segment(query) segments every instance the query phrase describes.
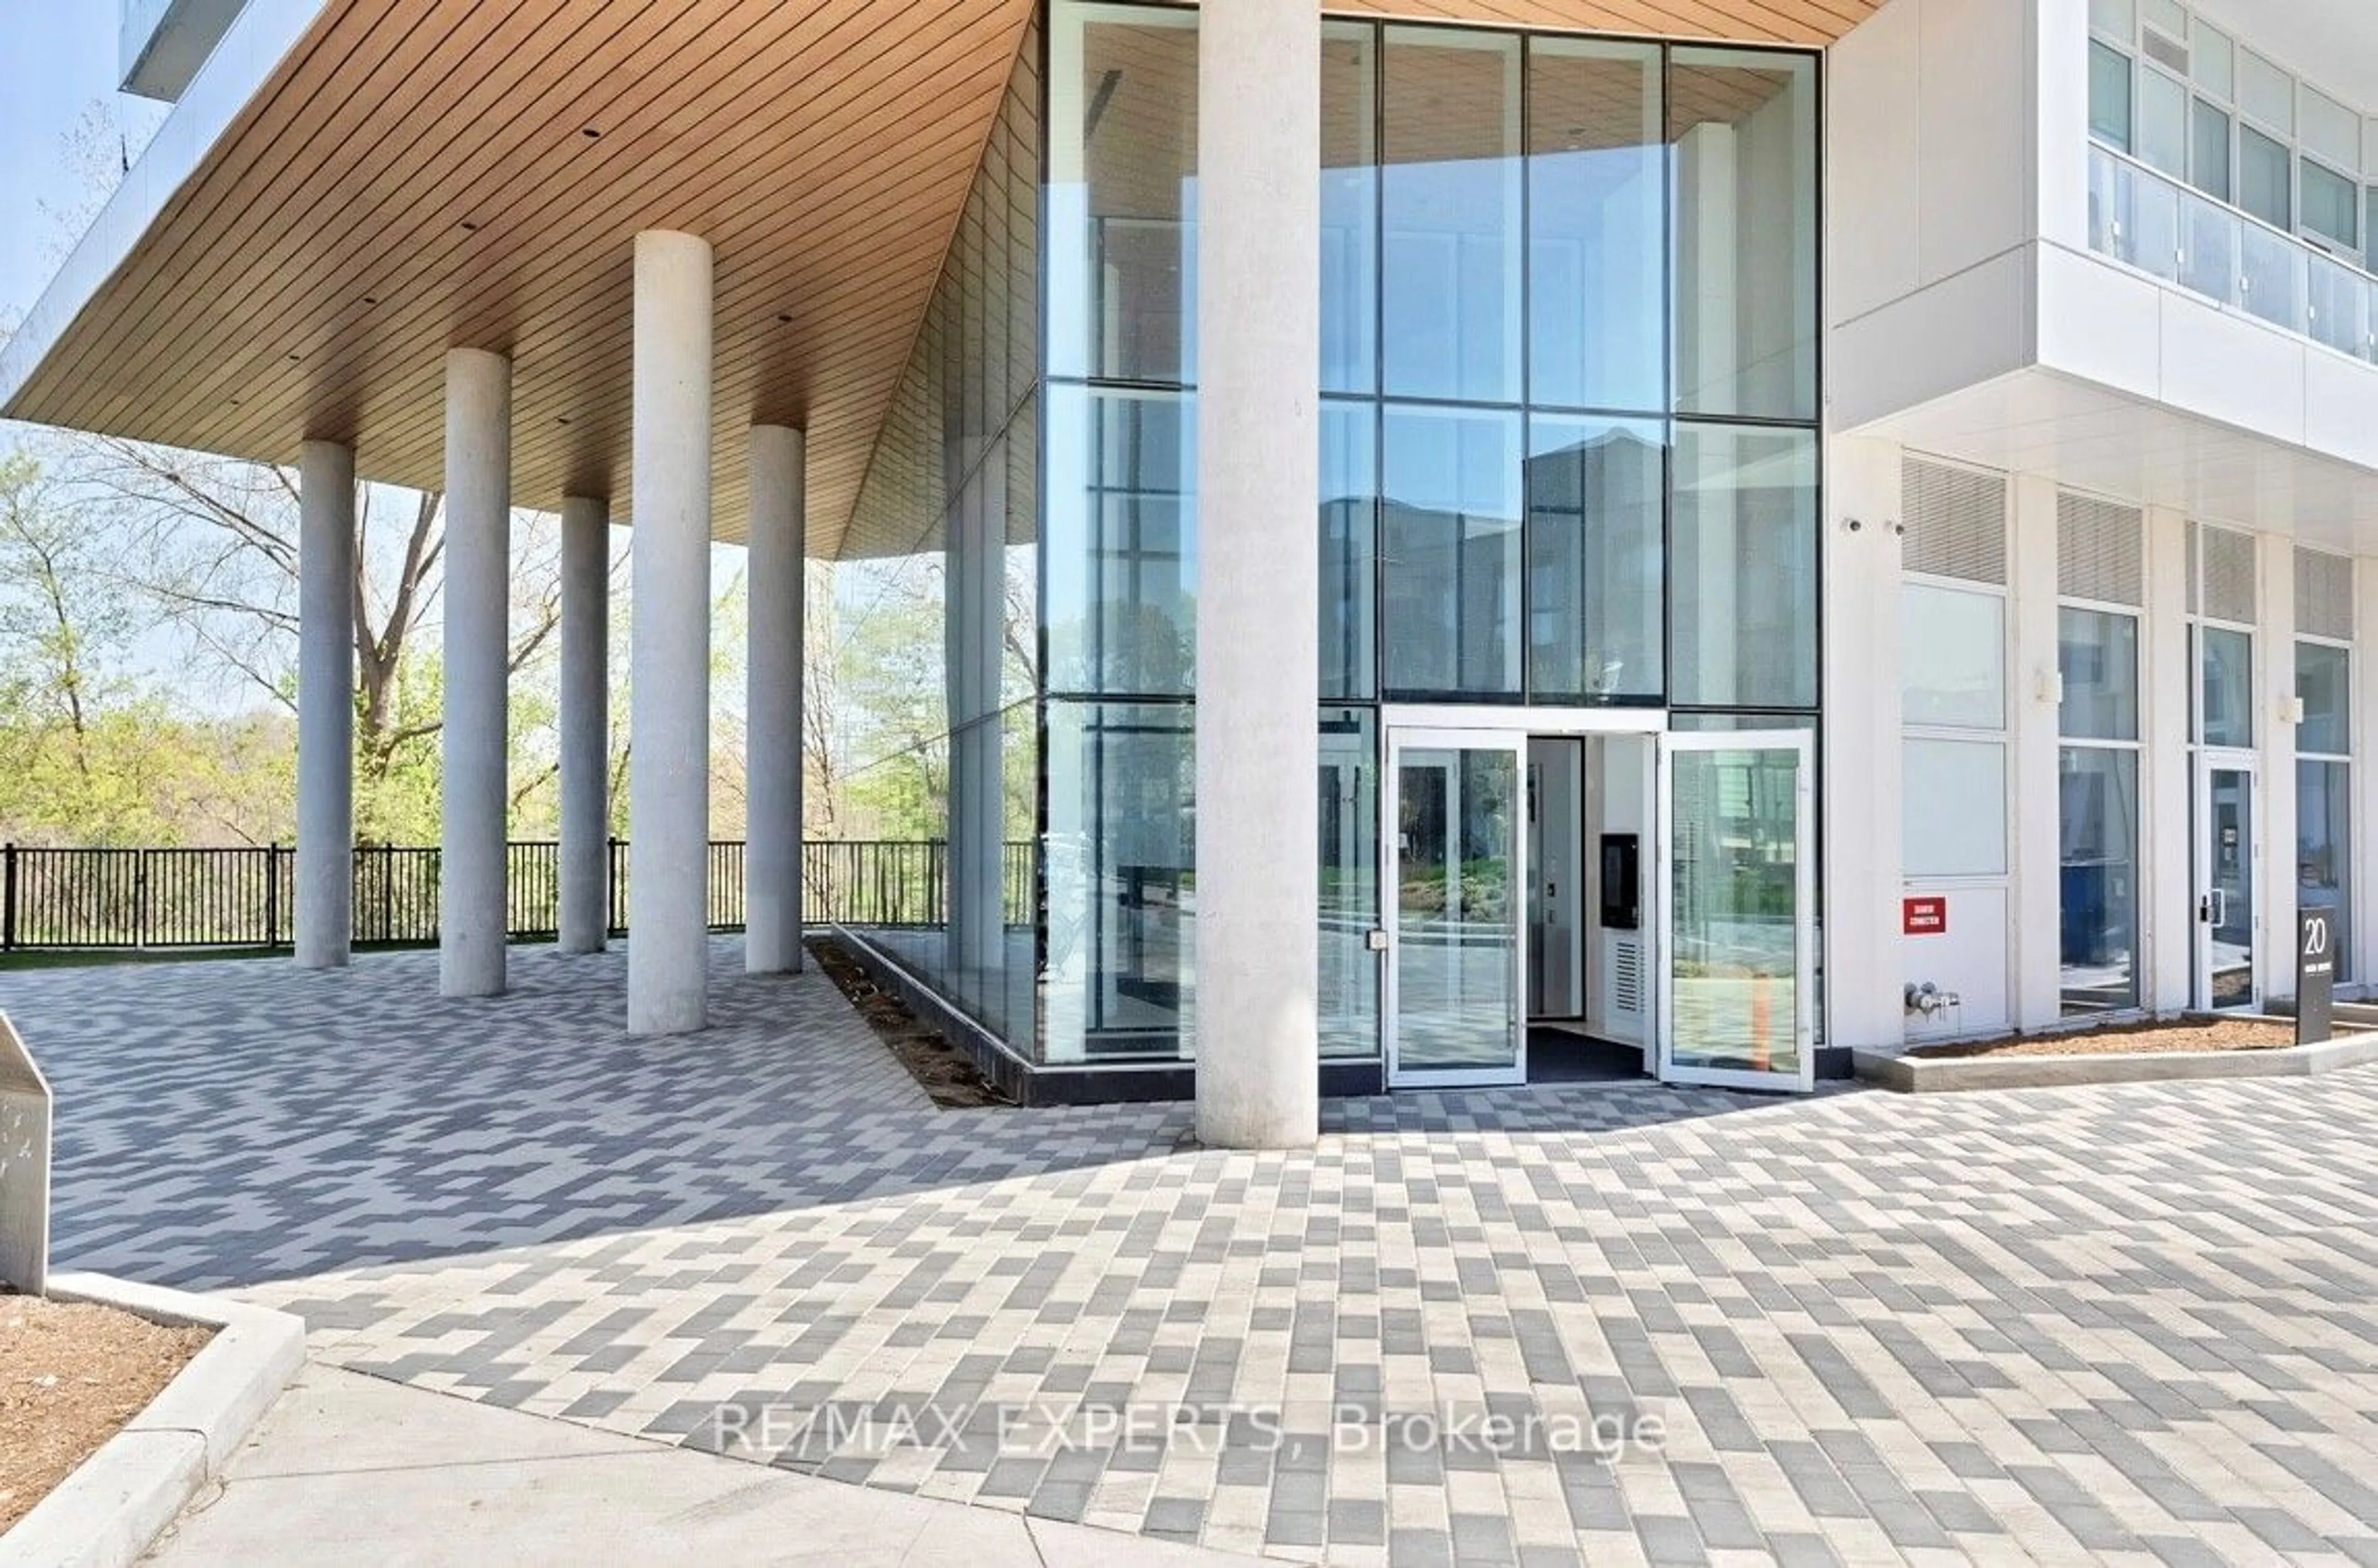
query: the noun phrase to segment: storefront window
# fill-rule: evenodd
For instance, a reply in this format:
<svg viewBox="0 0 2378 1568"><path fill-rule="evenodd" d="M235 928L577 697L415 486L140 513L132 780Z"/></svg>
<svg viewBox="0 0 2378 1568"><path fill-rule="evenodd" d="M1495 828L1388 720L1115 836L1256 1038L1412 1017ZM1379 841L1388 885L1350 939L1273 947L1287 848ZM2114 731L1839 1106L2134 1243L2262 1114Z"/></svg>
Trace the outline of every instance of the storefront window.
<svg viewBox="0 0 2378 1568"><path fill-rule="evenodd" d="M2066 606L2060 609L2059 665L2063 693L2059 729L2068 743L2059 753L2060 967L2063 1012L2075 1015L2132 1008L2139 1004L2137 952L2138 751L2138 617L2125 614Z"/></svg>
<svg viewBox="0 0 2378 1568"><path fill-rule="evenodd" d="M2352 803L2349 721L2351 650L2341 643L2303 640L2296 643L2297 691L2304 705L2303 720L2297 727L2297 895L2300 907L2331 911L2340 981L2350 978L2352 897Z"/></svg>

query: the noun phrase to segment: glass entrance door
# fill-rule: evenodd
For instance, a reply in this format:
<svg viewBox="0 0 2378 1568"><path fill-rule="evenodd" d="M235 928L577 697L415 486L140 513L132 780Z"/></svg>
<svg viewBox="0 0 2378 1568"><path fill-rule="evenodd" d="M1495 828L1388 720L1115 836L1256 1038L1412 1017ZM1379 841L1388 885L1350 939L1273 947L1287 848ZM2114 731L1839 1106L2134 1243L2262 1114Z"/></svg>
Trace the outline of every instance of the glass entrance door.
<svg viewBox="0 0 2378 1568"><path fill-rule="evenodd" d="M1389 903L1386 1000L1388 1081L1395 1085L1489 1086L1523 1083L1526 1078L1523 979L1526 970L1525 736L1456 730L1399 729L1390 732L1386 779Z"/></svg>
<svg viewBox="0 0 2378 1568"><path fill-rule="evenodd" d="M2199 1006L2210 1009L2250 1008L2259 1000L2256 969L2258 845L2255 830L2255 774L2253 754L2207 750L2200 755L2196 793L2197 857L2196 951Z"/></svg>
<svg viewBox="0 0 2378 1568"><path fill-rule="evenodd" d="M1667 945L1660 963L1659 1074L1663 1080L1758 1089L1809 1091L1813 1086L1815 863L1813 835L1811 736L1804 731L1665 735L1661 745L1660 840Z"/></svg>

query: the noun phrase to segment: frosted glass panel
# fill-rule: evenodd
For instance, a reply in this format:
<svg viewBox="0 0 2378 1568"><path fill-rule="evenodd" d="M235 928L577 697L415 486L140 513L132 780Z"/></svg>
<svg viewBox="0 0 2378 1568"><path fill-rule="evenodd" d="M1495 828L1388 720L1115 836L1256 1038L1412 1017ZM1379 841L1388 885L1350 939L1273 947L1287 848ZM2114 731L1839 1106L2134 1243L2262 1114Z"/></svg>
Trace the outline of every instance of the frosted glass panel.
<svg viewBox="0 0 2378 1568"><path fill-rule="evenodd" d="M2252 117L2285 134L2293 134L2295 81L2286 72L2250 50L2240 51L2238 89L2240 106Z"/></svg>
<svg viewBox="0 0 2378 1568"><path fill-rule="evenodd" d="M2187 177L2189 98L2185 87L2159 71L2149 67L2139 72L2138 93L2137 155L2151 166L2178 179Z"/></svg>
<svg viewBox="0 0 2378 1568"><path fill-rule="evenodd" d="M2007 869L2005 747L1997 741L1959 741L1910 738L1904 743L1904 873L1910 878L2002 875Z"/></svg>
<svg viewBox="0 0 2378 1568"><path fill-rule="evenodd" d="M1999 730L2005 724L2004 603L1995 595L1945 589L1912 582L1903 587L1903 718L1907 724Z"/></svg>
<svg viewBox="0 0 2378 1568"><path fill-rule="evenodd" d="M2226 100L2234 94L2235 55L2231 41L2222 32L2198 22L2192 43L2192 69L2195 81L2208 92Z"/></svg>

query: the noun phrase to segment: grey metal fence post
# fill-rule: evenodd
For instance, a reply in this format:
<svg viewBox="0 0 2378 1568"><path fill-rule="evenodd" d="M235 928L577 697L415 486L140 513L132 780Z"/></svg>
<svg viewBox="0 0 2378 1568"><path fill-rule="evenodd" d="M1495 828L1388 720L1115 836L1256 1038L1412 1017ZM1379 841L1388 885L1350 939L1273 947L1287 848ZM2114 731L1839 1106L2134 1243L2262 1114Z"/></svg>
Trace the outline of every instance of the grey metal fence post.
<svg viewBox="0 0 2378 1568"><path fill-rule="evenodd" d="M18 892L18 869L17 845L12 841L5 845L5 872L0 872L0 880L6 887L0 890L0 952L14 951L17 945Z"/></svg>

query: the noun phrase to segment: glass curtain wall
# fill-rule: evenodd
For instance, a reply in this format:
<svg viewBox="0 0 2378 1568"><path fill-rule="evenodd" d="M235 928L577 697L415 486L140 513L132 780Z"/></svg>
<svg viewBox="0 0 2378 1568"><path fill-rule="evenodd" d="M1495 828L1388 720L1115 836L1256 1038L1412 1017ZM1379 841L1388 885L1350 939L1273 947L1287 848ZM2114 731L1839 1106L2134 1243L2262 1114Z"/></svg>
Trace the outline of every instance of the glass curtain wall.
<svg viewBox="0 0 2378 1568"><path fill-rule="evenodd" d="M832 814L831 838L859 843L811 856L847 927L1020 1051L1033 1041L1039 657L1037 538L1040 38L1028 28L917 341L872 452L825 604L812 604L811 681L825 688L835 721L823 736L835 778L811 798Z"/></svg>
<svg viewBox="0 0 2378 1568"><path fill-rule="evenodd" d="M1052 1064L1186 1056L1194 1011L1194 864L1195 475L1196 35L1195 12L1117 5L1058 4L1051 10L1046 378L1044 585L1047 919L1041 1060Z"/></svg>
<svg viewBox="0 0 2378 1568"><path fill-rule="evenodd" d="M1667 706L1680 728L1811 725L1818 698L1817 57L1806 54L1329 19L1322 27L1320 477L1313 545L1319 552L1322 1036L1328 1055L1377 1053L1377 964L1363 940L1378 922L1377 705L1385 700ZM1195 10L1101 0L1055 0L1050 18L1044 562L1047 922L1042 1059L1051 1063L1188 1056L1194 1030L1195 278L1196 46Z"/></svg>

